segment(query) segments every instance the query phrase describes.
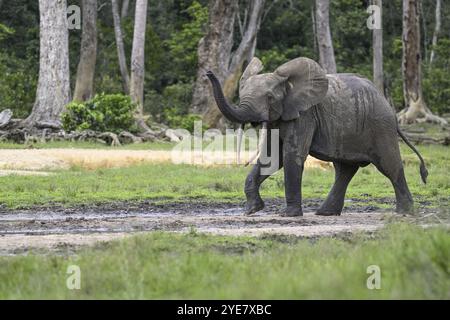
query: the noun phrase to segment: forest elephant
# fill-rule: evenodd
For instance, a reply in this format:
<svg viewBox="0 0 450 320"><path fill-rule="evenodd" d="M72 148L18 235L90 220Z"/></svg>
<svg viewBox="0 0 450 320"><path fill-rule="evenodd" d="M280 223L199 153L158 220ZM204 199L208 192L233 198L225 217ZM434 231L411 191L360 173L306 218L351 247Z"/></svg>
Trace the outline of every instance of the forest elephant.
<svg viewBox="0 0 450 320"><path fill-rule="evenodd" d="M348 184L359 168L372 164L391 181L395 191L397 212L406 213L413 211L413 200L406 181L402 162L397 133L420 159L420 175L425 184L428 173L423 158L398 128L396 114L385 98L369 80L354 74L328 74L313 60L300 57L279 66L273 73L258 74L264 69L259 58L253 58L242 75L239 85L239 102L237 106L231 105L225 100L219 81L210 70L206 74L211 82L215 100L220 110L229 121L239 123L242 129L246 123L262 126L260 143L271 152L270 137L271 129L279 129L279 164L274 172L262 172L264 165L259 158L246 178L245 185L246 204L245 213L249 215L264 208L264 203L260 196L259 189L264 180L278 169L284 167L284 179L286 207L281 214L285 216L302 216L301 182L304 164L308 154L321 160L333 162L335 170L335 182L326 199L317 211L317 215L340 215L344 205L344 199Z"/></svg>

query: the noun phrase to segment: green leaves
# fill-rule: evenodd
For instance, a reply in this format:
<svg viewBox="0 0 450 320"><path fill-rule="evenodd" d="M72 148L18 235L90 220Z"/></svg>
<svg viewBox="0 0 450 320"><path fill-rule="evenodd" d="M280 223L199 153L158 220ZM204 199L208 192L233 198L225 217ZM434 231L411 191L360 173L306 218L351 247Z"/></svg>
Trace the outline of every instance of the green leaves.
<svg viewBox="0 0 450 320"><path fill-rule="evenodd" d="M107 131L118 133L124 130L132 130L134 122L133 115L136 105L132 103L130 97L120 94L102 94L97 95L91 100L83 103L77 102L72 102L66 106L67 111L62 114L62 118L63 126L66 131L80 131L89 129L102 132Z"/></svg>
<svg viewBox="0 0 450 320"><path fill-rule="evenodd" d="M195 1L186 10L186 11L192 20L184 24L179 32L175 32L170 39L166 41L168 47L171 55L177 68L180 72L180 80L185 81L189 81L195 75L197 63L197 47L199 41L205 32L203 26L208 22L208 11L207 7L202 6L199 2Z"/></svg>

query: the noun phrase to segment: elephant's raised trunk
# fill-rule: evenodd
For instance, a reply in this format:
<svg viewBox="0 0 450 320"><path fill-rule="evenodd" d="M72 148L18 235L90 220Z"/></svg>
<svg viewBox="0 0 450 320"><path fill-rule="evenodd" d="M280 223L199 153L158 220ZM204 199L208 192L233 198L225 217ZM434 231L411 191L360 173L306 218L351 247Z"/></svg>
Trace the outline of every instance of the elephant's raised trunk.
<svg viewBox="0 0 450 320"><path fill-rule="evenodd" d="M251 122L247 114L242 110L233 106L229 105L224 96L220 83L214 74L210 70L206 74L211 82L213 90L214 97L218 107L221 112L229 121L237 123L242 123Z"/></svg>
<svg viewBox="0 0 450 320"><path fill-rule="evenodd" d="M232 106L227 102L222 90L220 83L214 74L210 70L206 74L210 81L212 85L214 97L216 102L219 109L226 118L230 121L235 122L240 124L238 131L237 154L237 163L240 164L240 153L243 131L245 123L250 122L257 122L260 118L253 116L253 118L248 110L248 106L244 104L239 107ZM267 139L267 122L263 120L262 125L262 130L261 134L260 141L257 152L246 164L246 166L260 156L261 151Z"/></svg>

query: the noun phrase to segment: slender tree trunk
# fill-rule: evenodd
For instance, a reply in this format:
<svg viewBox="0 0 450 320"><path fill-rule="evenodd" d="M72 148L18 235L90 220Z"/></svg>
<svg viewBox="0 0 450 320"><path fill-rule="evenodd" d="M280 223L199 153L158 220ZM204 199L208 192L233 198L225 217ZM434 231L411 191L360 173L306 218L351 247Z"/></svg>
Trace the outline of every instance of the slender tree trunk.
<svg viewBox="0 0 450 320"><path fill-rule="evenodd" d="M430 55L430 66L431 66L435 58L435 46L437 45L438 37L440 33L441 27L441 0L436 0L435 21L435 27L432 39L432 47Z"/></svg>
<svg viewBox="0 0 450 320"><path fill-rule="evenodd" d="M245 64L249 62L254 55L256 45L257 35L263 14L265 0L255 0L250 3L248 14L244 19L244 23L240 23L242 39L236 51L232 53L234 29L235 20L238 13L238 0L223 0L215 1L211 0L210 3L208 31L207 35L200 41L198 50L199 64L199 69L193 95L192 111L196 113L203 113L203 119L206 124L211 127L216 127L222 116L214 101L209 83L204 75L207 70L213 71L221 83L226 97L230 100L234 97L242 70Z"/></svg>
<svg viewBox="0 0 450 320"><path fill-rule="evenodd" d="M313 34L313 39L314 53L317 54L318 54L318 50L317 35L317 26L315 16L315 9L314 2L311 6L311 15Z"/></svg>
<svg viewBox="0 0 450 320"><path fill-rule="evenodd" d="M125 94L130 94L130 81L128 69L126 61L125 51L124 47L122 30L121 25L121 18L120 20L118 5L117 0L111 0L114 25L114 28L116 44L120 70L122 81L122 87Z"/></svg>
<svg viewBox="0 0 450 320"><path fill-rule="evenodd" d="M78 66L76 82L73 99L75 101L85 101L90 99L93 95L93 86L97 52L97 29L96 25L97 19L97 0L82 0L82 34L80 56L80 60Z"/></svg>
<svg viewBox="0 0 450 320"><path fill-rule="evenodd" d="M46 123L52 126L60 125L60 115L64 110L66 105L70 100L70 81L69 58L68 28L67 21L67 6L65 0L56 1L50 0L39 0L40 22L40 60L39 75L35 102L30 116L24 120L24 125L29 126L45 126Z"/></svg>
<svg viewBox="0 0 450 320"><path fill-rule="evenodd" d="M130 94L132 101L137 104L136 118L138 126L142 129L147 130L148 128L145 123L143 108L144 100L144 71L145 37L147 13L147 8L148 0L137 0L136 2L134 31L131 64Z"/></svg>
<svg viewBox="0 0 450 320"><path fill-rule="evenodd" d="M319 49L320 65L325 69L327 73L336 73L336 66L331 34L330 30L329 19L329 0L316 0L316 22L317 38Z"/></svg>
<svg viewBox="0 0 450 320"><path fill-rule="evenodd" d="M403 86L405 105L407 107L398 114L398 119L401 124L407 124L415 122L421 122L425 121L446 124L445 120L432 114L426 105L423 97L421 80L422 82L420 42L420 30L418 4L418 0L403 0L403 33L402 37L403 47L402 70L403 74Z"/></svg>
<svg viewBox="0 0 450 320"><path fill-rule="evenodd" d="M373 29L373 77L374 83L381 93L384 94L384 90L383 67L383 34L382 21L380 21L380 29ZM374 0L372 3L380 8L380 19L382 19L382 0Z"/></svg>
<svg viewBox="0 0 450 320"><path fill-rule="evenodd" d="M121 19L125 19L128 15L129 7L129 0L123 0L122 4L121 13Z"/></svg>

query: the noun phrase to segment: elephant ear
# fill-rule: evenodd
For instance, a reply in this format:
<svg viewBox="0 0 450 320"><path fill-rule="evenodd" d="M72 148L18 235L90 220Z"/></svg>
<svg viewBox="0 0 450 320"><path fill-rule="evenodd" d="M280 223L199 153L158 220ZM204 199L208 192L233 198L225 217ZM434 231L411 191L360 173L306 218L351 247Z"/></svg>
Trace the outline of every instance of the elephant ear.
<svg viewBox="0 0 450 320"><path fill-rule="evenodd" d="M254 57L248 65L242 75L240 79L239 91L241 92L244 85L247 80L251 77L255 75L256 75L263 70L263 65L261 61L256 57Z"/></svg>
<svg viewBox="0 0 450 320"><path fill-rule="evenodd" d="M285 82L286 90L286 95L283 102L283 110L281 118L286 121L295 119L299 117L299 112L304 111L321 102L327 94L328 88L328 80L326 77L326 72L313 60L306 58L297 58L282 65L276 69L274 73L278 76Z"/></svg>

